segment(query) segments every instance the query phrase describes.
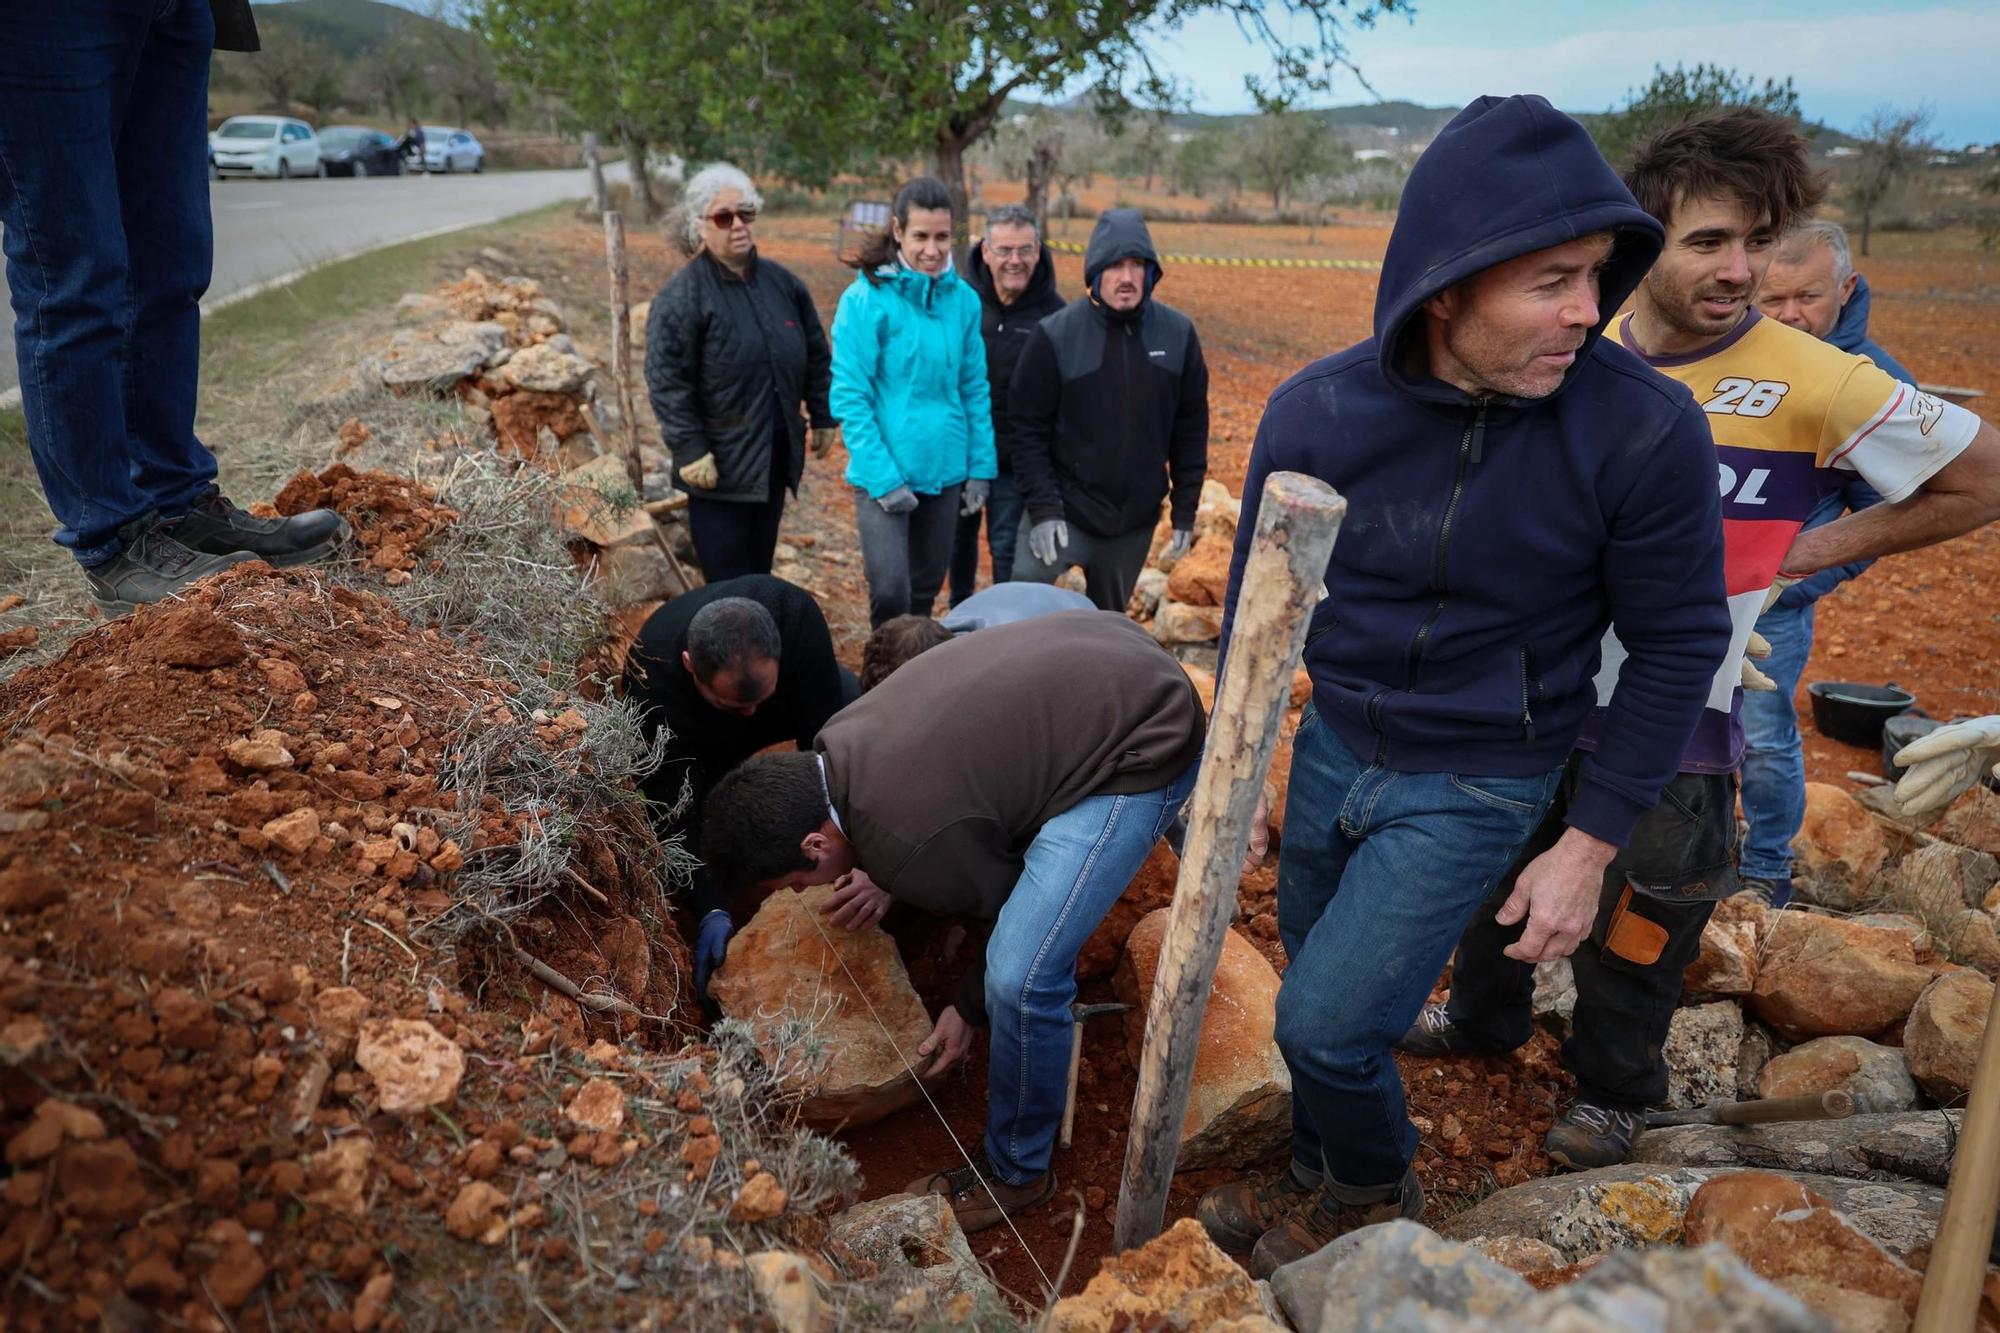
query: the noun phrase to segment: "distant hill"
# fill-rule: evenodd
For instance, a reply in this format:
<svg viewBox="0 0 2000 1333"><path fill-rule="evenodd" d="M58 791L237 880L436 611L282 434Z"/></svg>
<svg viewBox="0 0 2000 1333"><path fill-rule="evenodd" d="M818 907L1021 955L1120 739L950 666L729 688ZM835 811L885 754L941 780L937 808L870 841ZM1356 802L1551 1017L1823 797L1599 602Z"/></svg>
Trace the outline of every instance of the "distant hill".
<svg viewBox="0 0 2000 1333"><path fill-rule="evenodd" d="M374 0L287 0L254 4L254 14L261 30L288 30L321 43L344 58L354 58L444 24L413 11Z"/></svg>

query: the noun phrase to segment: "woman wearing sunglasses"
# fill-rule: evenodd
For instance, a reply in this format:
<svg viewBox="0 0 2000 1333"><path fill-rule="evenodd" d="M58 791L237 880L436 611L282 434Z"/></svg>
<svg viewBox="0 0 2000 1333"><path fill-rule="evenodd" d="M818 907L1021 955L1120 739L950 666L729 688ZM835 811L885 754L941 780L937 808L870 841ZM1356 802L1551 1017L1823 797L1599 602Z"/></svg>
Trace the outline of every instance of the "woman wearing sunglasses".
<svg viewBox="0 0 2000 1333"><path fill-rule="evenodd" d="M681 485L688 491L690 533L708 583L771 571L787 489L795 494L803 472L806 435L800 404L811 418L811 447L815 458L830 452L837 423L829 407L830 356L825 333L805 283L780 265L757 255L753 230L761 201L753 182L734 166L713 163L688 180L671 232L690 259L662 288L652 304L646 338L646 376L654 411Z"/></svg>
<svg viewBox="0 0 2000 1333"><path fill-rule="evenodd" d="M922 176L902 186L893 198L891 227L857 259L858 276L840 299L834 323L833 402L850 455L846 478L855 489L857 520L870 596L871 628L904 614L928 615L947 574L959 515L979 512L998 472L978 294L953 271L951 205L945 185Z"/></svg>

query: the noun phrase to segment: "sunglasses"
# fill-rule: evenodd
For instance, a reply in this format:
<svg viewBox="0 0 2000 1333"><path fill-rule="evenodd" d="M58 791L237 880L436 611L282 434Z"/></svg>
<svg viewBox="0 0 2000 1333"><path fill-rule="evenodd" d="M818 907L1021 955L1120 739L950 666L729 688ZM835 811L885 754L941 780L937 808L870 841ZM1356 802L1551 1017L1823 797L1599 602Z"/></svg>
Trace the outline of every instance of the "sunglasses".
<svg viewBox="0 0 2000 1333"><path fill-rule="evenodd" d="M758 214L756 208L739 208L735 210L723 209L709 215L707 220L719 229L728 230L739 220L746 226L750 226L756 221Z"/></svg>

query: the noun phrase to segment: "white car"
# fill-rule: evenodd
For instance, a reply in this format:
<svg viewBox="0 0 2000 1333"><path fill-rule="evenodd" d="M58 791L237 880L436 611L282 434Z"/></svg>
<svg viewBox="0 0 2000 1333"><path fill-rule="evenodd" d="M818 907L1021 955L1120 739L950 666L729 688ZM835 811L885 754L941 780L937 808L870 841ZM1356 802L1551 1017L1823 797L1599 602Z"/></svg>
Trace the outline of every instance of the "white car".
<svg viewBox="0 0 2000 1333"><path fill-rule="evenodd" d="M293 118L265 115L245 115L228 118L210 136L210 158L219 179L240 176L283 178L324 175L320 146L312 126Z"/></svg>
<svg viewBox="0 0 2000 1333"><path fill-rule="evenodd" d="M424 138L423 169L427 172L483 171L485 154L482 144L471 133L454 127L426 125L422 127Z"/></svg>

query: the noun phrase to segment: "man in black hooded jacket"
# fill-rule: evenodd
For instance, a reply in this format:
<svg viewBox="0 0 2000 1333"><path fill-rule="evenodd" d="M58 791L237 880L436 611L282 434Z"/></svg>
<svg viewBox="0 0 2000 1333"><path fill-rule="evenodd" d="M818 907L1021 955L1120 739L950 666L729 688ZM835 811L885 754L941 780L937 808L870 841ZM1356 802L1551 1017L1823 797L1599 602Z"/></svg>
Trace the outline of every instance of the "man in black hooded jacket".
<svg viewBox="0 0 2000 1333"><path fill-rule="evenodd" d="M949 605L955 608L976 592L979 532L984 522L995 583L1008 581L1012 576L1022 505L1012 465L1012 428L1008 408L1009 387L1022 352L1040 321L1064 307L1056 285L1053 258L1041 242L1034 214L1024 206L1008 204L988 212L986 234L970 248L965 276L981 300L981 332L985 348L999 470L983 510L959 518L949 576Z"/></svg>
<svg viewBox="0 0 2000 1333"><path fill-rule="evenodd" d="M1088 596L1099 608L1123 612L1149 552L1161 502L1171 489L1172 555L1188 550L1206 469L1209 416L1207 366L1189 317L1152 299L1162 271L1145 222L1135 209L1113 209L1100 216L1086 251L1085 276L1089 293L1043 321L1029 338L1009 390L1015 474L1027 513L1014 563L1014 579L1052 583L1071 565L1082 566Z"/></svg>

